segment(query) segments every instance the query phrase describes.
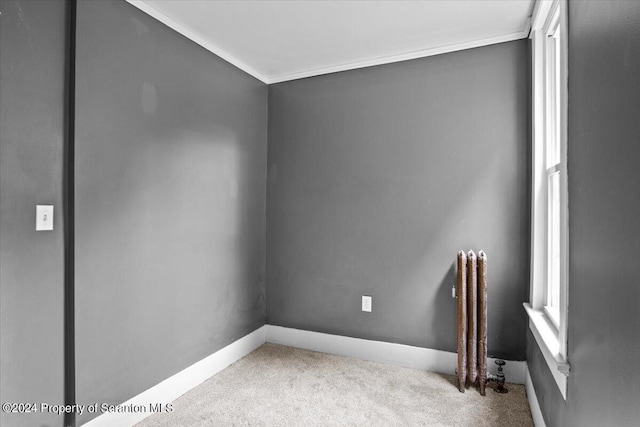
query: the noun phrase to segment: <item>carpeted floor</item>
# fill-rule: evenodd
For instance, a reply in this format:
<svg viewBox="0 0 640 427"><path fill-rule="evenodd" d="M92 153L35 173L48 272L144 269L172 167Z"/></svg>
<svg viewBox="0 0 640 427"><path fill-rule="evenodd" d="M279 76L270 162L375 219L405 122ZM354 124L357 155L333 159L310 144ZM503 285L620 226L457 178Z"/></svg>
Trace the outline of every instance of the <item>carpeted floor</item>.
<svg viewBox="0 0 640 427"><path fill-rule="evenodd" d="M483 398L474 387L461 394L457 389L455 377L271 344L267 343L175 401L173 412L153 415L136 426L140 427L163 426L436 426L534 426L523 385L507 384L508 394L497 394L491 388Z"/></svg>

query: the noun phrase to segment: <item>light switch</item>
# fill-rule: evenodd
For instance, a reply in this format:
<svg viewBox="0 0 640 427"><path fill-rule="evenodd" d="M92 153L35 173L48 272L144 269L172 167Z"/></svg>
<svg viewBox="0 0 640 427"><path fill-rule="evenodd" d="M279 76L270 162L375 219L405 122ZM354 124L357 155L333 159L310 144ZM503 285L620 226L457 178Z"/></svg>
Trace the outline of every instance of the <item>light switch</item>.
<svg viewBox="0 0 640 427"><path fill-rule="evenodd" d="M362 311L367 312L371 312L372 310L372 297L370 296L362 296Z"/></svg>
<svg viewBox="0 0 640 427"><path fill-rule="evenodd" d="M53 230L53 223L54 205L36 205L36 231L42 231Z"/></svg>

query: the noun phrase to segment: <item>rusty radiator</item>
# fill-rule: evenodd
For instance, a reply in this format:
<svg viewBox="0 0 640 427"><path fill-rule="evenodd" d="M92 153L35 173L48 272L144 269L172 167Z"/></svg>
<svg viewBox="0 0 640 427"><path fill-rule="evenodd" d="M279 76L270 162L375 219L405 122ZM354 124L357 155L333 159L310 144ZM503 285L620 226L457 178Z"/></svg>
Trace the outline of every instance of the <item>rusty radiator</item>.
<svg viewBox="0 0 640 427"><path fill-rule="evenodd" d="M457 350L458 354L457 373L460 391L464 392L467 385L478 384L481 394L485 396L485 391L487 379L487 256L482 250L476 255L472 250L467 253L460 251L457 257L457 281L456 285L457 305Z"/></svg>

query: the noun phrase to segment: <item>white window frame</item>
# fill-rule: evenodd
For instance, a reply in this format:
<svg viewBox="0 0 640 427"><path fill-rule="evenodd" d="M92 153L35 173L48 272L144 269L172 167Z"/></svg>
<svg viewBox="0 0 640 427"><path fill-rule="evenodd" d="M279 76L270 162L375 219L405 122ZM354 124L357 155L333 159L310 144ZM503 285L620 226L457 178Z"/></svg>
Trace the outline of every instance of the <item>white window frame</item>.
<svg viewBox="0 0 640 427"><path fill-rule="evenodd" d="M538 0L534 9L530 37L532 41L532 112L533 116L532 187L531 278L530 303L523 304L529 316L529 326L559 388L562 396L566 399L568 377L570 368L567 359L568 272L567 267L568 242L567 147L567 14L566 0ZM550 175L559 172L559 227L558 231L559 245L559 299L557 308L549 308L550 264L550 204L548 199ZM551 58L547 38L557 26L560 32L560 64L559 87L552 87L555 80L547 78L555 61ZM559 145L560 157L559 162L549 163L547 149L553 141ZM555 88L560 90L559 115L555 109L553 100Z"/></svg>

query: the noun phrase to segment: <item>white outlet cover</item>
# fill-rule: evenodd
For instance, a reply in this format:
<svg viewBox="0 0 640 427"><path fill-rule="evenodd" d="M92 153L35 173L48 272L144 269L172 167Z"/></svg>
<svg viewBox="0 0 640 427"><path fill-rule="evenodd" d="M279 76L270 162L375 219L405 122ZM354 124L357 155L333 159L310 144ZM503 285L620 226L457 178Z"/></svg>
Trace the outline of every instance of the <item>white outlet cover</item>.
<svg viewBox="0 0 640 427"><path fill-rule="evenodd" d="M36 231L44 231L53 230L53 223L54 205L36 205Z"/></svg>
<svg viewBox="0 0 640 427"><path fill-rule="evenodd" d="M365 312L371 312L372 310L372 297L370 296L362 296L362 311Z"/></svg>

